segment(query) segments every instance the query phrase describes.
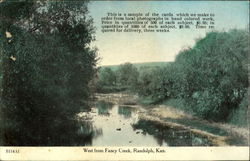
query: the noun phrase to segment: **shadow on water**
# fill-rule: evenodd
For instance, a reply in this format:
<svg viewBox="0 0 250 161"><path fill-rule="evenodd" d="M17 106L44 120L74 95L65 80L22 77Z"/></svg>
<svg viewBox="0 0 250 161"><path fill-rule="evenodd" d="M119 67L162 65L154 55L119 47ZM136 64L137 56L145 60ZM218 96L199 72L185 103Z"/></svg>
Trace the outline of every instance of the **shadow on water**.
<svg viewBox="0 0 250 161"><path fill-rule="evenodd" d="M92 140L97 137L102 135L103 134L102 129L98 128L95 128L92 123L91 121L85 120L83 122L83 120L79 122L80 125L77 131L77 135L81 137L78 138L77 144L75 145L92 145Z"/></svg>
<svg viewBox="0 0 250 161"><path fill-rule="evenodd" d="M207 139L193 134L189 131L178 130L167 127L157 122L142 120L139 117L140 111L133 107L129 106L121 106L106 102L101 101L97 101L90 111L87 111L77 114L76 118L66 117L59 117L52 120L45 117L38 117L44 121L38 121L42 124L37 125L31 121L25 123L26 129L5 129L7 135L4 136L5 140L11 145L25 145L30 146L34 145L47 146L47 145L54 146L62 146L60 145L69 146L210 146L211 144ZM9 136L15 136L19 142L16 141ZM30 129L27 127L39 127L35 129ZM20 130L28 132L20 134ZM50 121L51 126L47 126ZM13 134L19 134L16 136Z"/></svg>
<svg viewBox="0 0 250 161"><path fill-rule="evenodd" d="M212 143L204 137L194 134L188 130L178 130L168 127L164 126L159 123L154 121L144 120L139 120L137 123L132 125L134 129L139 129L143 130L143 132L153 136L157 141L160 146L165 142L169 145L167 146L212 146Z"/></svg>
<svg viewBox="0 0 250 161"><path fill-rule="evenodd" d="M113 104L108 102L100 101L96 103L96 107L98 112L98 115L106 115L107 116L111 114L109 112L112 108Z"/></svg>
<svg viewBox="0 0 250 161"><path fill-rule="evenodd" d="M181 125L196 127L194 128L201 129L203 131L204 131L217 135L223 136L227 136L229 135L227 131L215 126L216 125L210 125L206 123L202 122L198 120L190 119L191 120L183 119L178 119L166 118L165 121L176 123L183 124Z"/></svg>
<svg viewBox="0 0 250 161"><path fill-rule="evenodd" d="M81 125L77 133L86 137L82 139L87 139L83 145L102 146L211 146L212 144L205 138L196 135L186 130L179 130L170 128L163 125L157 122L145 120L140 120L138 116L139 111L135 108L128 106L122 106L114 105L111 103L100 101L95 103L95 105L90 112L87 112L79 114Z"/></svg>
<svg viewBox="0 0 250 161"><path fill-rule="evenodd" d="M118 109L118 114L122 116L124 116L124 118L130 118L132 116L132 112L136 112L135 111L132 107L128 106L119 106Z"/></svg>

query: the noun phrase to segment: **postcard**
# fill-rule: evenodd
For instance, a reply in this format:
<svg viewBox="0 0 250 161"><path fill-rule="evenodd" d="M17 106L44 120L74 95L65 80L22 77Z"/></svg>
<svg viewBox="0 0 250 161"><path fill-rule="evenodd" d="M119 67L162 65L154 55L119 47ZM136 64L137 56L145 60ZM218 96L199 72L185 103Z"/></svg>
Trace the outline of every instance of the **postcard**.
<svg viewBox="0 0 250 161"><path fill-rule="evenodd" d="M0 119L0 160L7 160L249 160L249 57L249 1L164 1L160 0L138 1L134 0L124 1L44 0L1 0L0 5Z"/></svg>

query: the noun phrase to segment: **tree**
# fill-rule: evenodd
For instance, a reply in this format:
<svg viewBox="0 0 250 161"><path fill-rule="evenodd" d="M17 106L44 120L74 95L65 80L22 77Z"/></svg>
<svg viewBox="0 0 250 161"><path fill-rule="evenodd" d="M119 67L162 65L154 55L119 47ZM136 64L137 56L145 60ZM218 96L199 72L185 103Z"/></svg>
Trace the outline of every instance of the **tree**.
<svg viewBox="0 0 250 161"><path fill-rule="evenodd" d="M156 102L160 102L170 98L176 98L179 92L175 87L177 79L176 73L174 73L178 71L173 63L170 63L165 66L158 67L144 67L140 69L140 73L138 81L138 89L139 95L144 96L150 96L153 100L156 104Z"/></svg>
<svg viewBox="0 0 250 161"><path fill-rule="evenodd" d="M136 86L137 85L138 75L139 75L138 71L136 67L130 63L124 63L126 64L121 64L118 69L117 72L117 80L119 84L120 82L120 85L124 86L128 86L132 88Z"/></svg>
<svg viewBox="0 0 250 161"><path fill-rule="evenodd" d="M139 71L140 75L139 73L138 81L138 85L136 89L139 94L139 95L144 96L148 96L152 94L151 86L152 82L152 78L154 77L154 72L157 71L150 67L141 67Z"/></svg>
<svg viewBox="0 0 250 161"><path fill-rule="evenodd" d="M81 138L88 137L91 133L86 132L86 135L76 136L78 125L74 116L81 110L89 110L88 102L90 94L89 84L96 71L96 50L91 49L89 45L94 38L93 34L94 30L92 24L92 20L87 17L87 3L82 1L67 2L65 1L29 1L27 0L13 3L6 0L0 4L1 18L0 31L7 37L1 37L1 47L3 50L3 105L2 110L4 114L4 145L66 145L85 144L87 140ZM82 139L80 142L79 137Z"/></svg>
<svg viewBox="0 0 250 161"><path fill-rule="evenodd" d="M196 44L192 48L188 48L179 52L174 62L165 67L156 69L151 68L140 70L140 75L138 81L138 91L141 96L150 96L153 100L153 102L158 102L170 99L177 99L186 107L182 109L187 109L196 115L206 119L217 121L227 121L231 120L237 124L241 124L243 120L247 120L245 115L248 107L246 103L247 89L249 87L248 78L248 71L249 35L248 31L240 30L231 30L227 32L209 32L204 38L197 40Z"/></svg>
<svg viewBox="0 0 250 161"><path fill-rule="evenodd" d="M116 77L115 72L111 70L112 69L108 67L104 67L104 68L100 70L100 73L98 77L99 77L98 84L101 86L105 85L108 86L114 86L116 83Z"/></svg>
<svg viewBox="0 0 250 161"><path fill-rule="evenodd" d="M176 64L182 73L180 77L184 78L177 81L178 86L182 87L179 92L183 93L183 98L187 101L197 114L204 118L216 120L226 120L230 112L234 109L238 107L244 96L247 90L248 85L247 68L247 60L249 49L247 42L249 38L247 32L242 30L232 30L228 32L212 32L207 34L205 38L198 40L193 48L182 52L176 57Z"/></svg>

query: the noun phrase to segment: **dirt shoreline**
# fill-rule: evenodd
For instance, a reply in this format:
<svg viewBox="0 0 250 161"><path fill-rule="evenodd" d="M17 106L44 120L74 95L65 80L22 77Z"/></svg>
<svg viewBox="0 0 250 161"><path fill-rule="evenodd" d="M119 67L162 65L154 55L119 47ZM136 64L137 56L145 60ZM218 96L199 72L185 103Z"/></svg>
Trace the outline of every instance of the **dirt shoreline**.
<svg viewBox="0 0 250 161"><path fill-rule="evenodd" d="M109 94L96 94L95 96L97 100L101 101L112 102L112 103L126 106L130 106L136 108L140 111L139 116L140 118L146 120L155 121L165 126L177 129L188 130L195 134L199 135L204 137L213 143L213 145L218 146L245 145L243 146L249 145L249 132L246 128L242 128L235 126L223 123L219 123L211 122L195 117L177 109L169 106L163 105L156 105L148 106L138 105L138 98L136 95L120 93L113 93ZM207 131L196 127L192 125L192 121L201 125L212 127L221 130L225 131L228 135L220 135L213 133ZM185 125L185 123L179 123L178 120L183 120L191 121L191 125ZM242 142L238 144L233 142L239 141L239 138ZM168 120L176 120L178 121L170 121Z"/></svg>

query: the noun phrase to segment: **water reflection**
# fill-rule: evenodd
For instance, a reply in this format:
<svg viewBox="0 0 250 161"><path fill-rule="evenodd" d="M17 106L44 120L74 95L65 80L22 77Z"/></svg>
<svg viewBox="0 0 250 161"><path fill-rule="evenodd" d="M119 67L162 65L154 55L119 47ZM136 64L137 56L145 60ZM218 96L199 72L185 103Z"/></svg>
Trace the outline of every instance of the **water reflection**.
<svg viewBox="0 0 250 161"><path fill-rule="evenodd" d="M130 118L132 114L132 111L135 112L135 109L129 106L119 106L118 109L118 114L122 116L124 116L124 118Z"/></svg>
<svg viewBox="0 0 250 161"><path fill-rule="evenodd" d="M158 146L157 141L151 136L141 132L141 130L135 130L131 125L138 121L138 112L135 108L127 106L123 106L113 105L109 103L99 102L92 110L90 114L92 118L92 123L95 129L102 129L102 133L95 138L92 139L92 145L95 146L139 146L137 145L144 146Z"/></svg>
<svg viewBox="0 0 250 161"><path fill-rule="evenodd" d="M85 136L85 139L88 139L88 142L83 145L102 146L190 146L211 145L211 143L205 138L200 137L193 134L188 131L182 130L178 130L163 126L159 123L145 120L139 120L138 113L137 109L129 106L120 106L105 102L101 101L96 103L95 107L92 108L90 112L87 112L79 114L79 119L83 122L78 131L78 134Z"/></svg>
<svg viewBox="0 0 250 161"><path fill-rule="evenodd" d="M153 136L157 141L160 146L162 146L164 143L165 142L170 146L212 146L212 143L207 139L201 136L199 136L190 132L189 130L183 130L179 129L179 130L164 126L157 122L146 120L139 120L136 124L132 124L135 129L140 129Z"/></svg>
<svg viewBox="0 0 250 161"><path fill-rule="evenodd" d="M109 112L112 108L113 104L112 106L112 103L101 101L100 101L96 103L96 107L98 112L98 115L106 115L106 116L110 115L110 112Z"/></svg>

